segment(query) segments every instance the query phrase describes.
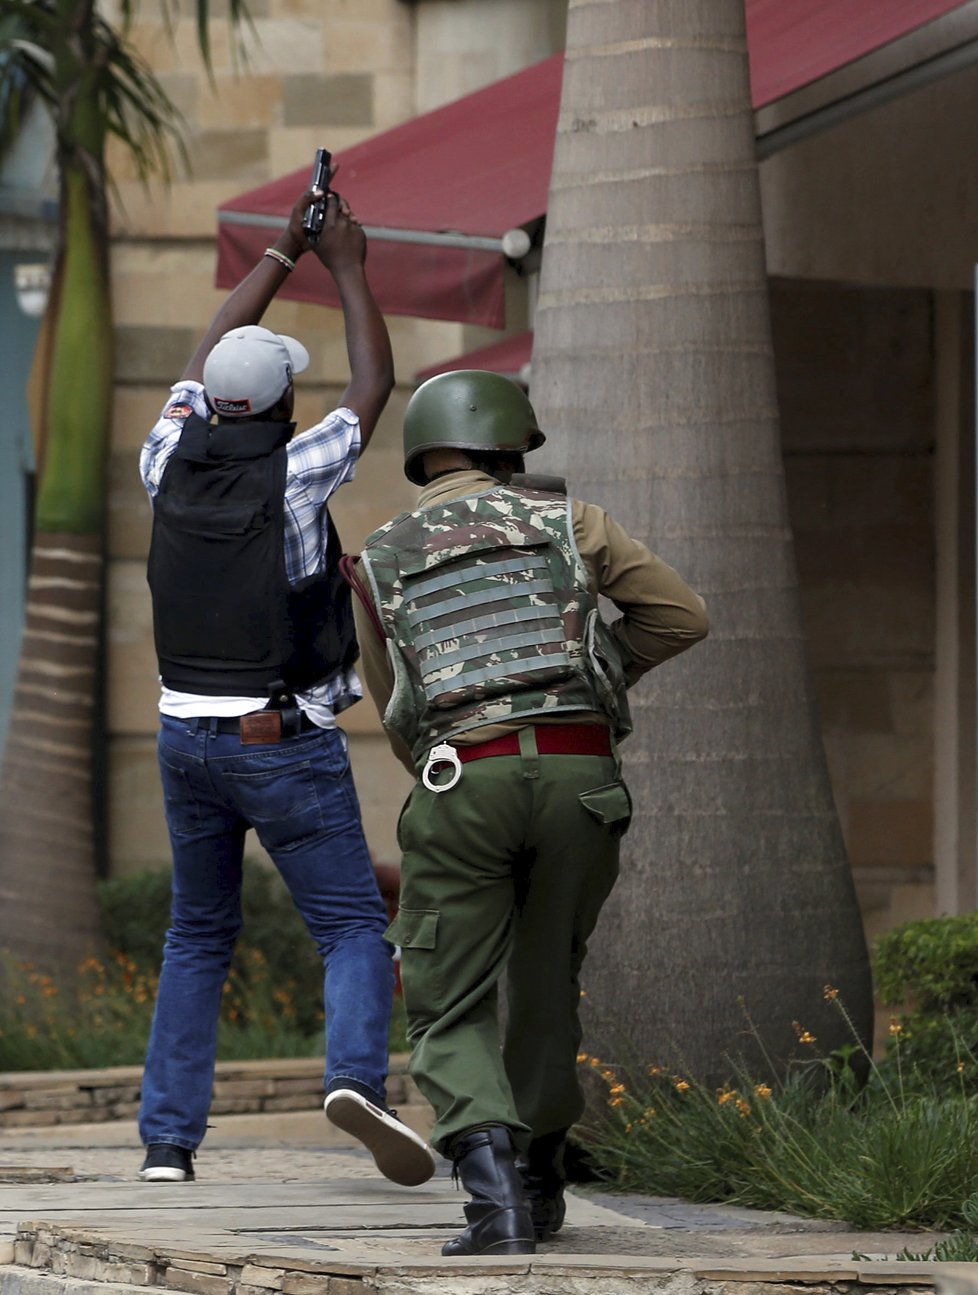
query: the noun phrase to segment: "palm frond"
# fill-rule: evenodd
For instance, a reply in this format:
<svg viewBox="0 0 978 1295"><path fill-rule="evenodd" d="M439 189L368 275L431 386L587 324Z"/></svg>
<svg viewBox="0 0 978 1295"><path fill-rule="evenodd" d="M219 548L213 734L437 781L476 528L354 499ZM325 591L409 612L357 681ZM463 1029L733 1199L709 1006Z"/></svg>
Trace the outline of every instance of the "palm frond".
<svg viewBox="0 0 978 1295"><path fill-rule="evenodd" d="M15 138L30 97L37 96L44 102L59 128L59 117L81 79L95 73L105 132L118 140L132 156L138 177L145 184L153 174L167 181L172 178L174 153L183 166L189 166L184 117L128 36L139 0L120 0L114 25L94 13L80 44L67 38L65 16L55 0L0 0L0 156ZM244 43L236 37L242 27L256 31L245 0L227 0L235 63L247 62ZM213 80L209 26L210 0L196 0L197 36L204 64ZM171 32L180 12L179 0L158 0L167 30Z"/></svg>
<svg viewBox="0 0 978 1295"><path fill-rule="evenodd" d="M125 146L134 161L139 179L146 183L153 174L167 181L172 177L171 155L174 149L185 164L187 159L185 140L186 123L179 109L169 96L144 58L124 36L100 19L95 21L99 43L107 53L99 81L99 93L106 131Z"/></svg>
<svg viewBox="0 0 978 1295"><path fill-rule="evenodd" d="M248 66L247 47L240 34L244 27L252 38L257 38L257 31L245 0L227 0L232 64L236 69ZM196 0L196 19L198 42L202 57L209 76L213 80L209 27L210 11L210 0ZM165 9L170 0L164 0Z"/></svg>

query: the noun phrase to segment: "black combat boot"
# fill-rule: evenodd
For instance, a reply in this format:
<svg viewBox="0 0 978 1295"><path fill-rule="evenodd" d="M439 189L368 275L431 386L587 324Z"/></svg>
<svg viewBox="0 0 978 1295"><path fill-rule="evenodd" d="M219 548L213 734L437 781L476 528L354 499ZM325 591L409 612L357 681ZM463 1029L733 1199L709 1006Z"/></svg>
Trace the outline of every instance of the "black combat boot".
<svg viewBox="0 0 978 1295"><path fill-rule="evenodd" d="M442 1254L446 1256L531 1254L535 1252L534 1229L516 1164L510 1132L506 1126L492 1125L458 1136L453 1147L454 1172L473 1199L463 1206L468 1225L460 1235L443 1246Z"/></svg>
<svg viewBox="0 0 978 1295"><path fill-rule="evenodd" d="M564 1186L566 1179L564 1164L567 1130L561 1130L532 1139L526 1154L518 1159L517 1164L529 1206L536 1240L541 1242L547 1240L561 1228L565 1215Z"/></svg>

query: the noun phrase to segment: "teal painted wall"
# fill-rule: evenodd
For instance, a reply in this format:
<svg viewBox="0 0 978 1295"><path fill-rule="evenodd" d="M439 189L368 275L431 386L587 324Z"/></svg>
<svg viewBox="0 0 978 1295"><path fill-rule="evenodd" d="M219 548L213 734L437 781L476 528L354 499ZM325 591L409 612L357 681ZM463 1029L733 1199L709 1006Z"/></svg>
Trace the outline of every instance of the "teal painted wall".
<svg viewBox="0 0 978 1295"><path fill-rule="evenodd" d="M6 742L23 627L28 559L29 502L33 467L33 451L25 390L40 321L23 315L17 303L14 282L14 265L23 261L44 259L36 254L0 249L0 389L3 393L3 412L0 418L0 752Z"/></svg>

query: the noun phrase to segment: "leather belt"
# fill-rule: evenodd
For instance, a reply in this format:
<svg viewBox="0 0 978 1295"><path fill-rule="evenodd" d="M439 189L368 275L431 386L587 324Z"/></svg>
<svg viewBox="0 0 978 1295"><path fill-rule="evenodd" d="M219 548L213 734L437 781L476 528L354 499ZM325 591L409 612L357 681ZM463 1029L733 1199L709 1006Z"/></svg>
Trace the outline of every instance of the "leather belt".
<svg viewBox="0 0 978 1295"><path fill-rule="evenodd" d="M218 717L216 724L216 732L224 734L240 735L241 727L241 721L246 716L236 717ZM311 731L319 727L311 720L305 712L300 712L300 717L298 727L294 732L286 735L293 735L297 733ZM201 727L210 725L208 720L201 720ZM265 712L257 711L248 714L259 715Z"/></svg>
<svg viewBox="0 0 978 1295"><path fill-rule="evenodd" d="M570 754L611 756L612 746L610 729L600 724L578 723L574 724L555 723L533 726L537 751L540 755L553 754ZM520 754L519 733L515 731L500 737L485 742L469 745L455 745L454 749L459 761L463 763L494 756L516 755Z"/></svg>

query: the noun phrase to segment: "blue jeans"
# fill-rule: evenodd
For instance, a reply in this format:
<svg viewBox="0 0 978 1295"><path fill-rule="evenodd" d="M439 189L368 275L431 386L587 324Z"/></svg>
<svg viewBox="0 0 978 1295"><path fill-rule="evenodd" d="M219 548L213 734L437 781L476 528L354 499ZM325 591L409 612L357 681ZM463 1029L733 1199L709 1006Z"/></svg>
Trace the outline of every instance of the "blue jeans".
<svg viewBox="0 0 978 1295"><path fill-rule="evenodd" d="M241 926L242 860L246 830L252 826L280 872L324 962L324 1004L326 1019L326 1085L337 1079L356 1079L384 1101L394 977L391 946L383 937L388 921L364 838L344 733L338 729L305 732L276 744L242 746L236 733L218 733L214 719L177 720L163 715L158 752L173 859L172 912L143 1079L139 1126L143 1144L168 1143L194 1150L204 1137L212 1091L222 991Z"/></svg>

